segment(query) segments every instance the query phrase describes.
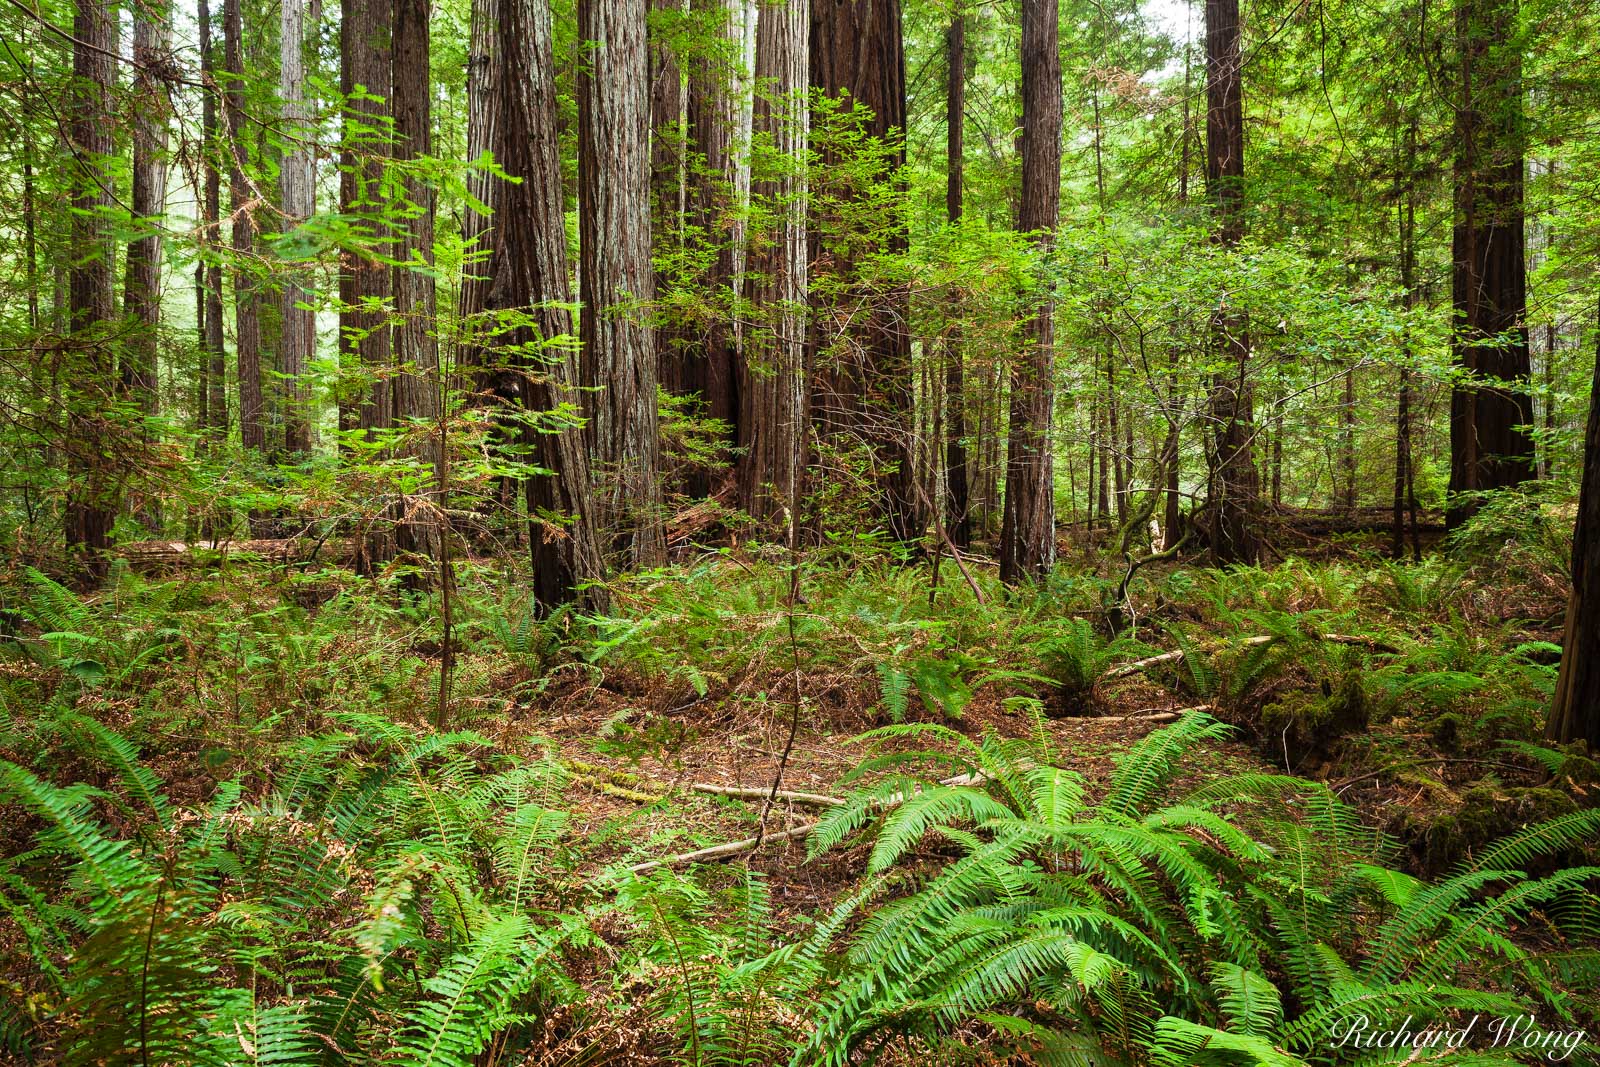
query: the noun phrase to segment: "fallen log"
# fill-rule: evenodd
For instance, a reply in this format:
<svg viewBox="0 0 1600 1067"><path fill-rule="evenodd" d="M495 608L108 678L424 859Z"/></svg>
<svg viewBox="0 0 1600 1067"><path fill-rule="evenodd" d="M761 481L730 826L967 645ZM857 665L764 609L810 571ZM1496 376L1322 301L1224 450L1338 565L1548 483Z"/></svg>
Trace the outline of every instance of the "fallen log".
<svg viewBox="0 0 1600 1067"><path fill-rule="evenodd" d="M1103 680L1112 680L1136 674L1148 668L1182 660L1185 654L1183 650L1176 650L1132 662L1112 669L1103 676ZM1398 654L1398 649L1382 641L1362 635L1328 634L1314 635L1323 642L1368 648L1376 653L1392 655ZM1244 638L1239 644L1245 647L1264 645L1278 639L1276 635L1258 635Z"/></svg>
<svg viewBox="0 0 1600 1067"><path fill-rule="evenodd" d="M346 563L353 557L353 542L344 538L322 541L308 537L187 542L176 540L137 541L119 547L118 554L137 570L154 570L212 566L223 561L239 563L261 563L288 565L306 562L313 557L333 563Z"/></svg>

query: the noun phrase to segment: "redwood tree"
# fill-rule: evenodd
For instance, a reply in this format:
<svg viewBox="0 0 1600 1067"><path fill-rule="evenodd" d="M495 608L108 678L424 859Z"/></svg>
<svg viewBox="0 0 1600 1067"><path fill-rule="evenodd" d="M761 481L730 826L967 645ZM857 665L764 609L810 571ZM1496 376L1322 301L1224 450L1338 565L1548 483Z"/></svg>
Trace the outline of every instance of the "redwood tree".
<svg viewBox="0 0 1600 1067"><path fill-rule="evenodd" d="M571 292L567 261L551 20L548 0L499 0L498 79L501 100L497 110L495 156L508 175L521 181L500 186L492 244L490 308L525 316L508 340L512 362L519 371L519 391L533 412L554 413L563 406L576 410L574 355L563 339L572 337ZM603 610L608 605L604 587L592 585L580 594L579 585L604 581L605 569L595 532L589 461L581 428L570 414L539 415L540 426L524 431L535 462L549 473L528 478L527 493L536 599L542 611L579 596L591 610Z"/></svg>
<svg viewBox="0 0 1600 1067"><path fill-rule="evenodd" d="M258 285L252 276L251 260L255 252L254 197L245 173L249 159L244 77L241 0L224 0L224 39L226 74L223 99L228 131L229 185L235 307L235 346L241 442L246 450L263 451L266 445L264 398L262 384Z"/></svg>
<svg viewBox="0 0 1600 1067"><path fill-rule="evenodd" d="M946 333L944 350L945 362L945 484L946 532L957 547L964 548L970 543L971 525L969 512L966 443L966 407L963 355L959 330L953 326ZM946 82L946 218L953 225L961 220L963 213L965 83L966 76L965 16L958 12L952 19L946 34L947 77Z"/></svg>
<svg viewBox="0 0 1600 1067"><path fill-rule="evenodd" d="M1210 395L1211 429L1208 496L1212 558L1219 564L1257 562L1261 543L1254 529L1259 505L1259 476L1251 453L1254 434L1252 386L1249 377L1250 345L1245 318L1229 307L1225 297L1211 320L1213 344L1226 362L1213 378ZM1205 0L1207 119L1206 123L1207 191L1213 214L1212 241L1225 248L1235 247L1244 235L1244 138L1241 41L1238 0Z"/></svg>
<svg viewBox="0 0 1600 1067"><path fill-rule="evenodd" d="M1517 39L1518 0L1458 0L1455 10L1457 56L1454 224L1452 235L1454 330L1452 344L1454 358L1462 376L1453 387L1451 405L1451 462L1449 524L1454 527L1472 513L1474 502L1457 494L1510 487L1533 476L1534 443L1526 428L1533 422L1532 399L1525 387L1531 373L1526 314L1526 276L1524 228L1524 159L1526 143L1520 44Z"/></svg>
<svg viewBox="0 0 1600 1067"><path fill-rule="evenodd" d="M880 509L893 536L905 541L920 537L921 529L913 458L912 417L913 406L909 289L897 284L885 289L853 284L860 270L859 260L872 243L890 253L906 250L909 238L903 219L892 216L886 221L857 218L849 221L850 237L825 249L822 228L812 235L813 259L824 262L845 283L826 294L813 284L813 301L833 301L842 289L845 301L861 309L839 317L823 307L814 315L820 332L813 385L820 433L869 446L876 479L883 488ZM881 174L888 174L904 166L907 107L904 48L899 0L812 0L810 78L812 86L840 102L881 149ZM839 162L835 148L827 147L819 160L824 177ZM837 317L849 321L841 331L826 327ZM845 190L844 196L867 196L867 190Z"/></svg>
<svg viewBox="0 0 1600 1067"><path fill-rule="evenodd" d="M648 312L654 289L651 256L650 189L650 103L645 0L579 0L579 37L588 52L578 78L580 279L582 299L580 381L590 391L585 394L592 445L605 477L605 519L616 531L617 545L632 566L651 566L664 560L657 412L658 370Z"/></svg>
<svg viewBox="0 0 1600 1067"><path fill-rule="evenodd" d="M999 551L1000 577L1008 583L1045 576L1055 558L1053 461L1051 435L1054 395L1054 302L1047 283L1023 329L1024 350L1012 367L1004 506ZM1050 249L1059 214L1062 111L1062 87L1059 48L1059 9L1055 0L1023 0L1021 44L1022 104L1020 230L1036 234L1042 250Z"/></svg>
<svg viewBox="0 0 1600 1067"><path fill-rule="evenodd" d="M1597 356L1586 429L1578 511L1575 524L1571 564L1572 584L1567 607L1562 656L1555 697L1546 726L1546 737L1561 744L1583 739L1592 753L1600 753L1600 655L1595 654L1600 645L1600 332L1597 332Z"/></svg>
<svg viewBox="0 0 1600 1067"><path fill-rule="evenodd" d="M133 49L133 94L136 110L133 116L131 206L134 216L146 228L128 242L125 273L124 312L130 327L122 352L121 380L126 391L146 416L159 412L157 369L157 332L160 321L162 245L161 225L165 208L169 101L155 70L166 61L170 42L170 14L160 0L134 4Z"/></svg>
<svg viewBox="0 0 1600 1067"><path fill-rule="evenodd" d="M373 247L381 246L389 238L380 203L383 159L389 148L389 99L391 95L391 5L385 0L345 0L341 30L341 91L347 96L341 142L340 212L352 220L359 240ZM391 406L388 382L383 378L391 362L391 335L383 314L372 308L388 303L392 271L382 260L357 248L347 252L341 279L341 361L347 370L362 369L361 377L378 376L362 396L345 389L340 410L341 429L386 427Z"/></svg>
<svg viewBox="0 0 1600 1067"><path fill-rule="evenodd" d="M280 170L280 193L286 225L291 227L306 221L315 211L314 162L306 140L312 134L308 127L309 112L305 102L304 17L305 0L280 0L280 82L285 130L292 138ZM315 349L315 316L308 303L313 297L307 272L297 270L288 278L281 296L281 327L277 366L283 377L283 447L292 459L311 450L309 392L303 378Z"/></svg>
<svg viewBox="0 0 1600 1067"><path fill-rule="evenodd" d="M78 0L73 29L73 85L70 101L70 135L74 155L68 324L79 369L70 416L70 482L64 522L67 549L86 552L85 565L93 576L103 575L116 509L116 493L106 411L113 391L114 359L109 328L114 314L113 251L104 218L112 203L110 158L114 150L110 93L116 77L117 31L113 8L109 0Z"/></svg>
<svg viewBox="0 0 1600 1067"><path fill-rule="evenodd" d="M749 261L750 297L761 321L747 330L739 383L743 453L740 466L741 505L755 518L768 520L788 508L792 525L803 473L808 409L805 370L807 263L806 221L803 204L804 178L797 168L755 182L751 198L769 221L763 232L753 234ZM807 118L804 97L807 80L807 0L763 4L758 15L755 75L761 90L755 102L754 135L768 142L775 160L800 160L806 152Z"/></svg>

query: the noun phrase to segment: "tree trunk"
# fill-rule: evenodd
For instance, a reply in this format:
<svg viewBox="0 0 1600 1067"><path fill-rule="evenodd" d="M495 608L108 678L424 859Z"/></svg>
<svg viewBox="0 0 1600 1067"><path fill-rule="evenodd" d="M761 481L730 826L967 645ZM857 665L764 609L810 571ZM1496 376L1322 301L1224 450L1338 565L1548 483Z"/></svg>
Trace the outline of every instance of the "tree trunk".
<svg viewBox="0 0 1600 1067"><path fill-rule="evenodd" d="M220 452L226 441L230 425L226 386L226 356L223 305L223 275L219 257L213 251L205 268L205 376L207 447L214 454ZM204 175L202 243L215 248L221 241L221 181L218 163L219 145L219 122L217 107L220 90L215 75L215 45L212 33L208 0L199 0L199 30L202 54L202 80L206 87L202 107Z"/></svg>
<svg viewBox="0 0 1600 1067"><path fill-rule="evenodd" d="M386 122L391 94L391 5L385 0L345 0L341 34L341 88L348 98L361 86L361 94L346 104L342 142L341 212L351 219L357 236L377 251L390 252L381 185L391 129ZM361 390L342 389L341 427L371 430L388 427L393 406L389 381L392 341L385 308L391 297L391 270L385 262L359 249L346 252L347 268L341 279L341 362L365 387Z"/></svg>
<svg viewBox="0 0 1600 1067"><path fill-rule="evenodd" d="M1397 401L1396 432L1396 454L1391 555L1396 559L1403 557L1405 521L1408 513L1413 557L1420 562L1421 555L1414 487L1411 420L1411 360L1413 353L1408 322L1402 335L1402 361ZM1402 168L1404 188L1397 202L1399 254L1403 309L1409 313L1416 305L1418 298L1415 281L1416 243L1415 237L1416 189L1414 173L1416 142L1416 121L1414 117L1404 136Z"/></svg>
<svg viewBox="0 0 1600 1067"><path fill-rule="evenodd" d="M82 565L93 579L103 577L117 508L112 427L107 417L114 390L115 361L110 332L115 313L113 283L113 248L104 217L112 205L110 157L114 151L111 91L116 79L117 30L114 10L107 0L78 0L73 30L73 83L70 133L74 158L71 233L72 259L69 278L69 327L78 367L70 409L70 478L65 518L65 541L69 552L82 553Z"/></svg>
<svg viewBox="0 0 1600 1067"><path fill-rule="evenodd" d="M1006 484L999 554L1000 577L1008 583L1047 575L1055 556L1053 460L1051 430L1054 401L1054 361L1053 298L1048 289L1040 296L1024 331L1024 351L1012 368ZM1037 234L1042 248L1050 247L1059 216L1062 107L1062 84L1059 51L1059 9L1054 0L1023 0L1021 35L1022 104L1020 230Z"/></svg>
<svg viewBox="0 0 1600 1067"><path fill-rule="evenodd" d="M894 538L904 541L920 539L922 523L915 481L909 287L895 284L886 291L865 285L855 286L863 242L860 233L849 234L850 249L841 240L830 247L822 220L812 237L813 261L823 261L851 288L847 303L860 303L861 311L849 311L850 325L840 330L820 325L834 320L834 312L818 311L819 331L814 387L820 431L869 448L876 480L884 487L878 508ZM810 84L835 99L846 100L845 109L866 108L871 113L862 119L864 133L882 144L881 175L887 176L905 166L906 86L900 0L816 0L812 7ZM908 248L909 235L902 221L885 226L881 249L894 254ZM839 161L829 151L820 160L822 174ZM844 197L866 197L868 190L840 189Z"/></svg>
<svg viewBox="0 0 1600 1067"><path fill-rule="evenodd" d="M738 384L745 446L739 473L742 507L758 520L771 520L789 509L787 528L793 530L803 474L809 412L805 368L808 255L804 178L794 170L754 183L751 200L770 217L770 231L753 236L747 265L751 300L758 322L747 328ZM807 149L808 13L806 0L762 5L758 17L755 80L763 88L755 100L753 135L769 143L775 158L802 160Z"/></svg>
<svg viewBox="0 0 1600 1067"><path fill-rule="evenodd" d="M249 159L247 144L248 129L244 108L244 79L241 0L224 0L224 32L225 64L228 77L224 86L224 104L227 122L230 167L229 196L234 264L235 338L241 443L247 451L261 453L266 446L260 353L259 297L250 262L255 256L254 198L245 174Z"/></svg>
<svg viewBox="0 0 1600 1067"><path fill-rule="evenodd" d="M649 67L645 36L646 0L579 0L579 39L586 42L587 58L578 80L581 328L580 381L584 385L590 436L606 487L603 510L625 560L634 568L653 566L665 559L657 410L658 371L648 310L653 297L650 214Z"/></svg>
<svg viewBox="0 0 1600 1067"><path fill-rule="evenodd" d="M1212 317L1212 341L1231 366L1217 373L1212 384L1210 400L1213 440L1210 456L1209 500L1212 557L1217 564L1258 562L1262 550L1254 528L1259 502L1259 479L1251 453L1254 434L1252 387L1248 375L1250 346L1245 319L1224 303ZM1244 140L1241 51L1238 0L1205 0L1207 71L1207 190L1213 209L1213 240L1224 247L1236 246L1244 233Z"/></svg>
<svg viewBox="0 0 1600 1067"><path fill-rule="evenodd" d="M1592 753L1600 753L1600 655L1595 654L1600 645L1600 332L1597 332L1597 358L1586 428L1579 502L1573 540L1572 575L1563 642L1563 652L1554 701L1546 725L1546 738L1564 744L1583 739Z"/></svg>
<svg viewBox="0 0 1600 1067"><path fill-rule="evenodd" d="M1471 515L1477 504L1466 494L1515 486L1533 476L1532 399L1526 389L1531 374L1526 315L1526 269L1524 253L1524 161L1526 134L1523 112L1520 46L1516 45L1517 0L1458 0L1455 11L1458 61L1453 257L1454 359L1464 375L1453 387L1451 405L1451 470L1447 524L1453 529Z"/></svg>
<svg viewBox="0 0 1600 1067"><path fill-rule="evenodd" d="M547 343L572 336L571 301L559 143L551 16L547 0L499 0L498 43L500 100L495 158L510 176L522 180L499 187L497 221L491 236L493 288L487 297L491 309L519 311L530 318L532 326L519 326L506 341L509 352L524 374L520 392L531 412L553 412L563 404L575 409L582 403L574 393L575 359L567 343ZM531 476L526 483L536 603L546 612L561 603L579 598L586 610L605 611L610 601L602 585L606 571L595 530L589 462L582 429L569 417L558 416L540 428L551 432L523 431L534 462L551 473Z"/></svg>
<svg viewBox="0 0 1600 1067"><path fill-rule="evenodd" d="M147 229L128 242L123 310L130 327L123 344L122 386L146 417L159 413L157 360L162 252L161 226L164 220L167 170L166 154L170 105L161 82L152 73L153 66L167 60L170 44L170 15L161 0L149 0L148 7L135 3L133 53L135 63L131 208L136 221Z"/></svg>
<svg viewBox="0 0 1600 1067"><path fill-rule="evenodd" d="M433 332L435 324L435 285L433 280L434 192L423 180L407 175L403 183L405 225L398 250L402 265L395 267L393 282L398 321L393 334L394 355L397 371L393 386L393 414L396 419L434 420L437 416L438 345ZM426 0L395 0L393 25L392 106L394 118L394 158L403 164L431 154L430 3Z"/></svg>
<svg viewBox="0 0 1600 1067"><path fill-rule="evenodd" d="M729 425L728 445L741 442L737 332L731 324L733 298L739 284L738 275L743 266L744 224L734 202L738 166L732 147L735 128L739 123L735 101L736 64L714 64L701 60L688 71L687 121L692 163L687 175L686 209L698 240L716 249L701 282L702 296L712 302L713 313L699 334L701 362L692 378L700 386L706 415ZM696 16L714 28L718 41L731 43L735 29L735 7L727 0L690 0ZM692 496L703 496L710 490L709 480L697 474L686 486Z"/></svg>
<svg viewBox="0 0 1600 1067"><path fill-rule="evenodd" d="M303 224L315 211L314 161L306 141L315 136L309 125L309 110L305 102L305 0L280 0L280 83L285 131L291 139L280 173L280 192L286 229ZM311 450L309 389L303 377L315 351L315 314L309 305L313 298L309 271L297 270L290 274L281 296L281 329L278 361L283 380L284 449L292 461Z"/></svg>
<svg viewBox="0 0 1600 1067"><path fill-rule="evenodd" d="M946 533L957 548L968 548L971 539L966 443L966 401L964 375L964 358L959 327L954 325L946 332L944 349L945 359L945 475ZM951 224L959 223L963 214L965 84L966 77L965 16L958 13L952 19L946 33L947 80L946 89L947 161L946 166L946 216ZM952 316L959 320L959 305Z"/></svg>
<svg viewBox="0 0 1600 1067"><path fill-rule="evenodd" d="M684 122L685 94L682 73L670 41L652 35L648 46L651 126L650 145L650 179L653 240L660 260L668 266L654 273L655 293L664 295L674 283L669 264L682 251L684 239L684 215L683 192L685 131ZM685 343L685 330L666 316L658 316L655 343L661 388L677 395L702 393L704 366ZM647 0L657 26L668 33L685 9L684 0Z"/></svg>

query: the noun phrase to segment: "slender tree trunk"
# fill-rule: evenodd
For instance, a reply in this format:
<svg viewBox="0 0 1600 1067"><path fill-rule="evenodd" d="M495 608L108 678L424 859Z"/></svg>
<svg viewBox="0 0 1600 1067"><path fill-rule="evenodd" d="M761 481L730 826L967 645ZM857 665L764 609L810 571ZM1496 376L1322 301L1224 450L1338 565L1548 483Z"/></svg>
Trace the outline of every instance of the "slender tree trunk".
<svg viewBox="0 0 1600 1067"><path fill-rule="evenodd" d="M70 135L74 156L71 235L72 259L69 280L69 326L78 367L70 409L70 478L65 519L65 540L69 552L82 553L82 565L92 578L104 576L117 504L117 489L112 465L115 446L107 414L114 390L115 361L110 333L115 313L113 285L113 250L103 214L112 206L110 158L115 149L112 134L111 91L116 79L117 32L114 9L107 0L78 0L73 30L73 86L70 105Z"/></svg>
<svg viewBox="0 0 1600 1067"><path fill-rule="evenodd" d="M803 174L793 170L753 183L752 198L771 220L769 232L754 235L747 265L751 301L760 323L747 329L738 389L742 405L740 425L747 438L739 476L742 507L759 520L772 520L791 508L786 525L792 528L803 475L809 412L805 370L808 247ZM754 104L754 135L769 143L776 159L802 159L807 148L808 13L806 0L761 5L757 31L755 80L762 88Z"/></svg>
<svg viewBox="0 0 1600 1067"><path fill-rule="evenodd" d="M1024 350L1012 368L1006 484L999 553L1000 577L1009 584L1047 574L1055 559L1053 452L1051 429L1054 401L1054 360L1053 297L1047 290L1039 299L1024 330ZM1020 230L1038 234L1041 248L1050 248L1059 215L1062 106L1062 85L1059 52L1059 10L1055 0L1023 0L1021 37L1022 105Z"/></svg>
<svg viewBox="0 0 1600 1067"><path fill-rule="evenodd" d="M1409 321L1402 335L1402 361L1397 401L1395 482L1393 503L1391 556L1397 559L1403 557L1405 520L1409 509L1411 543L1414 558L1420 561L1420 546L1417 528L1417 510L1413 484L1411 409L1412 394L1410 361L1413 355ZM1408 313L1414 309L1418 298L1415 275L1415 227L1416 187L1414 174L1416 143L1416 121L1414 117L1405 134L1402 147L1404 188L1397 202L1399 253L1403 309Z"/></svg>
<svg viewBox="0 0 1600 1067"><path fill-rule="evenodd" d="M1213 378L1210 401L1213 438L1209 479L1212 555L1217 564L1257 562L1262 548L1254 526L1259 503L1259 477L1251 454L1254 431L1252 387L1248 374L1250 347L1245 318L1223 305L1212 317L1213 342L1229 364ZM1237 246L1244 233L1244 140L1241 51L1238 0L1206 0L1207 102L1207 192L1213 208L1213 240L1224 247Z"/></svg>
<svg viewBox="0 0 1600 1067"><path fill-rule="evenodd" d="M1355 384L1354 367L1347 369L1343 377L1343 391L1341 407L1341 469L1344 483L1339 494L1339 504L1346 509L1355 509L1357 502L1357 480L1355 438Z"/></svg>
<svg viewBox="0 0 1600 1067"><path fill-rule="evenodd" d="M828 311L816 314L819 330L815 391L820 430L865 444L871 453L875 477L883 487L879 508L892 536L903 541L919 539L923 524L916 487L909 287L895 284L885 291L864 286L853 287L848 298L862 308L849 316L852 325L840 330L820 326L834 320ZM883 145L882 175L904 167L907 106L900 0L815 0L812 8L810 74L811 85L852 108L867 108L862 130ZM860 273L859 252L830 237L821 219L812 238L813 260L827 260L838 275L852 285ZM893 222L883 231L882 250L894 253L908 248L909 236L903 222ZM835 160L826 152L821 162L823 174ZM865 190L839 190L846 197L867 195ZM861 234L851 233L850 242L859 249Z"/></svg>
<svg viewBox="0 0 1600 1067"><path fill-rule="evenodd" d="M512 359L524 370L520 391L531 411L549 412L564 404L577 406L574 352L564 343L549 343L572 335L571 292L567 260L551 15L547 0L500 0L498 35L500 105L498 109L496 161L520 183L502 185L491 241L493 287L487 298L491 309L520 311L532 318L532 327L519 327L508 341ZM603 584L606 572L595 529L589 462L582 429L563 419L549 433L523 431L536 463L550 473L531 476L526 483L536 601L543 611L578 598L588 610L605 611L609 600Z"/></svg>
<svg viewBox="0 0 1600 1067"><path fill-rule="evenodd" d="M165 212L167 128L170 105L163 87L151 72L152 66L167 60L170 43L170 15L160 0L149 0L148 6L135 5L133 52L135 62L131 209L145 231L128 242L123 309L130 327L123 343L122 386L144 414L151 417L159 412L157 365L157 333L160 322L160 283L163 246L161 232Z"/></svg>
<svg viewBox="0 0 1600 1067"><path fill-rule="evenodd" d="M1532 399L1526 389L1531 374L1526 315L1526 278L1524 221L1524 157L1526 144L1517 0L1457 0L1455 13L1458 69L1453 250L1454 359L1463 374L1452 390L1450 502L1446 522L1454 529L1476 509L1468 494L1514 486L1533 476Z"/></svg>
<svg viewBox="0 0 1600 1067"><path fill-rule="evenodd" d="M579 38L587 44L587 60L579 74L579 164L580 288L582 296L580 379L585 387L592 443L606 486L604 506L607 523L615 528L617 543L630 567L652 567L665 559L657 409L658 370L648 309L653 297L650 214L649 67L645 36L646 0L579 0Z"/></svg>
<svg viewBox="0 0 1600 1067"><path fill-rule="evenodd" d="M229 195L234 263L235 337L241 442L246 451L261 452L266 447L262 383L258 288L250 263L255 254L254 198L245 172L249 159L247 123L244 108L244 79L241 0L224 0L224 42L227 79L224 86L224 104L229 138L228 151L230 162Z"/></svg>
<svg viewBox="0 0 1600 1067"><path fill-rule="evenodd" d="M1553 465L1552 460L1553 436L1556 425L1555 410L1555 365L1559 348L1557 325L1552 321L1545 324L1545 358L1543 372L1544 398L1543 422L1545 443L1540 464L1540 477L1547 480L1552 476Z"/></svg>
<svg viewBox="0 0 1600 1067"><path fill-rule="evenodd" d="M968 548L971 538L966 442L967 430L964 356L959 325L953 325L945 335L945 464L946 533L957 548ZM946 216L951 225L960 222L963 212L965 87L966 76L965 15L956 13L946 31L947 82L946 89L947 162L946 167ZM952 317L960 319L959 298Z"/></svg>
<svg viewBox="0 0 1600 1067"><path fill-rule="evenodd" d="M744 226L741 215L735 208L738 163L731 143L740 120L735 103L736 64L723 65L701 61L688 71L687 120L692 162L687 175L686 207L698 241L716 250L701 281L702 294L713 303L712 319L699 330L702 364L696 379L701 383L706 415L729 425L728 445L741 442L738 350L736 332L730 320L743 262ZM718 40L731 44L736 28L737 7L728 0L690 0L695 16L714 29ZM710 492L709 480L698 474L687 486L691 495L700 496Z"/></svg>
<svg viewBox="0 0 1600 1067"><path fill-rule="evenodd" d="M391 4L385 0L345 0L341 33L341 89L348 97L363 89L345 108L342 147L341 212L351 218L360 238L385 252L393 253L381 184L392 128L389 124L391 85ZM389 379L393 344L386 311L391 299L391 269L376 257L351 251L341 283L341 362L346 370L362 380L375 379L362 391L342 389L341 427L373 430L390 426L393 407Z"/></svg>
<svg viewBox="0 0 1600 1067"><path fill-rule="evenodd" d="M300 225L315 212L314 162L307 141L314 135L309 126L309 110L305 102L305 0L280 0L280 84L285 132L291 139L280 171L280 193L286 228ZM309 303L314 299L309 272L298 269L288 277L281 295L281 329L278 360L283 382L284 451L293 459L311 451L309 390L304 377L315 350L315 314Z"/></svg>
<svg viewBox="0 0 1600 1067"><path fill-rule="evenodd" d="M1578 510L1573 538L1572 585L1568 600L1562 657L1554 701L1546 724L1545 737L1562 744L1582 739L1592 752L1600 752L1600 655L1595 654L1600 645L1600 314L1597 314L1597 358L1586 428Z"/></svg>
<svg viewBox="0 0 1600 1067"><path fill-rule="evenodd" d="M202 80L205 86L202 107L203 194L202 199L202 249L204 261L204 377L207 450L213 454L220 452L226 441L230 425L226 385L226 357L223 304L223 271L216 249L221 243L221 182L219 165L219 122L217 106L220 92L215 75L215 44L211 30L209 0L199 0L198 13L202 60ZM215 517L207 517L208 534L214 534Z"/></svg>

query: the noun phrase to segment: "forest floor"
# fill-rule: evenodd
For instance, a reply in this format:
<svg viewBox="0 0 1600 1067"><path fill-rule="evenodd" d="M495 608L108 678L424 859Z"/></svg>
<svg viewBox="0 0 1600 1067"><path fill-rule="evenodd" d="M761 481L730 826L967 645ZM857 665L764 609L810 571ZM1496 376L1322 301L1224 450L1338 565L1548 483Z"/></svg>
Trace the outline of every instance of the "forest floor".
<svg viewBox="0 0 1600 1067"><path fill-rule="evenodd" d="M462 823L498 851L500 777L551 772L516 792L560 814L558 884L605 897L638 868L764 835L761 848L731 848L713 861L761 877L775 929L797 937L864 881L875 839L867 832L818 852L804 831L831 807L891 773L885 754L937 751L925 779L974 768L960 746L998 737L1026 746L1031 760L1079 773L1094 798L1146 737L1185 716L1212 715L1233 730L1201 740L1172 771L1169 795L1231 776L1293 775L1320 783L1397 843L1396 863L1418 877L1439 877L1493 838L1600 803L1600 773L1588 758L1537 743L1554 678L1563 584L1553 553L1509 548L1474 560L1432 555L1420 564L1390 564L1351 534L1321 556L1225 573L1182 564L1151 565L1131 585L1122 634L1107 625L1121 568L1075 550L1043 590L1014 595L975 562L975 590L946 563L937 585L927 566L818 550L795 559L759 548L714 551L616 584L611 617L538 616L501 560L463 564L445 734L436 732L441 645L436 596L325 569L239 564L162 579L121 573L104 592L82 598L37 576L12 575L5 605L26 621L7 641L0 672L5 721L0 757L52 783L102 790L91 809L118 839L142 838L138 808L202 812L234 781L249 808L342 835L377 871L395 860L391 832L413 849L451 791L488 800ZM341 773L375 775L388 751L400 751L418 785L389 828L354 831L338 820ZM574 971L591 1001L590 1022L561 1039L575 1043L605 1017L613 1043L638 1005L613 1004L621 977L598 961L625 951L616 917L594 924L609 949ZM317 939L366 928L385 881L368 871L323 906ZM0 919L0 944L10 945L0 990L44 996L26 921ZM5 857L23 862L49 808L0 803ZM932 834L902 860L910 871L935 870L955 853ZM86 719L132 748L85 733ZM448 943L447 931L426 920L427 936Z"/></svg>

